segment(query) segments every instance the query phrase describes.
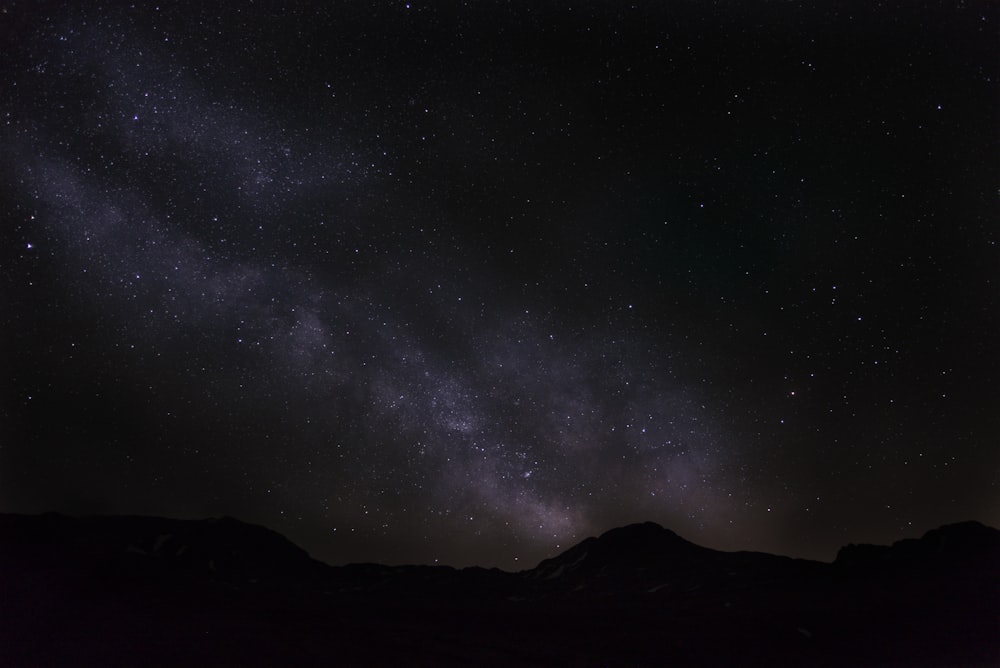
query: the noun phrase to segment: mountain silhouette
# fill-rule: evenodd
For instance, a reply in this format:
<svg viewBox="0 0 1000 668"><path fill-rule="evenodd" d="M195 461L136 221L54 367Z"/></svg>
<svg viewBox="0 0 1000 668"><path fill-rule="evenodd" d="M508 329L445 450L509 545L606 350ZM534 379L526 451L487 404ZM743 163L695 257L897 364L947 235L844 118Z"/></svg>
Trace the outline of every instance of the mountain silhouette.
<svg viewBox="0 0 1000 668"><path fill-rule="evenodd" d="M584 541L526 571L510 573L494 569L362 564L334 567L318 562L278 533L233 519L187 520L126 516L0 515L0 645L3 664L40 666L195 665L699 665L878 666L1000 665L1000 531L974 522L948 525L889 546L847 545L832 564L750 552L723 552L699 546L652 522L617 528Z"/></svg>
<svg viewBox="0 0 1000 668"><path fill-rule="evenodd" d="M647 522L613 529L596 538L589 538L552 559L543 560L534 570L538 577L549 578L572 576L592 577L611 572L636 571L669 567L684 569L696 568L703 563L711 551L685 540L671 531L651 522Z"/></svg>
<svg viewBox="0 0 1000 668"><path fill-rule="evenodd" d="M850 544L840 549L834 563L838 568L880 575L920 570L972 568L976 569L1000 564L1000 532L977 522L969 521L945 526L929 531L919 539L905 539L888 546Z"/></svg>
<svg viewBox="0 0 1000 668"><path fill-rule="evenodd" d="M0 566L6 571L47 569L51 574L70 575L86 571L93 577L119 578L123 577L164 578L187 582L209 580L234 586L257 584L288 587L297 581L304 583L327 572L328 566L310 558L308 554L279 533L229 517L196 521L137 516L120 516L75 518L49 513L39 516L0 515Z"/></svg>

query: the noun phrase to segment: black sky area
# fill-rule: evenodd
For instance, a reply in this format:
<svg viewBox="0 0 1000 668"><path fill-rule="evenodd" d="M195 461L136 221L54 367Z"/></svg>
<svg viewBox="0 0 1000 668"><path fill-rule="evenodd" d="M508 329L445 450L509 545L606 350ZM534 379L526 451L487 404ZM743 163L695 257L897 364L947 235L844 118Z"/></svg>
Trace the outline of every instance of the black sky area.
<svg viewBox="0 0 1000 668"><path fill-rule="evenodd" d="M1000 4L989 1L430 3L413 2L158 3L5 2L0 11L0 307L3 313L0 406L0 511L149 514L191 518L231 515L276 529L327 562L437 563L525 568L611 526L651 519L702 545L831 560L845 542L888 542L968 518L1000 527L1000 57Z"/></svg>

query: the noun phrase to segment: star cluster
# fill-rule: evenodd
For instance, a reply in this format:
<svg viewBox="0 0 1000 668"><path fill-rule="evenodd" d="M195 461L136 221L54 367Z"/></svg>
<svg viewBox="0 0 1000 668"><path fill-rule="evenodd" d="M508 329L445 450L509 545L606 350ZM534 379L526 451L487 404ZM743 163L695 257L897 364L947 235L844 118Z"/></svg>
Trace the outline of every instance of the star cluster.
<svg viewBox="0 0 1000 668"><path fill-rule="evenodd" d="M994 47L1000 13L990 3L842 6L838 3L704 3L438 7L419 3L299 4L290 9L194 4L87 7L51 2L38 11L16 1L5 10L2 112L2 278L6 388L1 395L0 508L10 510L236 516L281 530L321 559L524 566L614 524L652 519L713 548L765 550L828 559L844 541L889 540L962 518L1000 524L998 420L998 71Z"/></svg>

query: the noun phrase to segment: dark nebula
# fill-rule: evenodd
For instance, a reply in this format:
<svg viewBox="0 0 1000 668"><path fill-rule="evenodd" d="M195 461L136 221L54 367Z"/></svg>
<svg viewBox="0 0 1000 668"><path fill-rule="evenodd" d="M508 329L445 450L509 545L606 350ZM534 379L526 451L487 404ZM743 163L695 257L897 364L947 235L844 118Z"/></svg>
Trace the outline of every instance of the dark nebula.
<svg viewBox="0 0 1000 668"><path fill-rule="evenodd" d="M845 542L885 543L961 519L1000 525L1000 124L1000 4L984 1L879 2L449 3L96 3L12 1L0 15L0 307L3 313L0 406L0 511L149 514L183 518L229 515L274 528L330 564L360 561L527 567L609 527L650 519L710 548L759 550L829 560Z"/></svg>

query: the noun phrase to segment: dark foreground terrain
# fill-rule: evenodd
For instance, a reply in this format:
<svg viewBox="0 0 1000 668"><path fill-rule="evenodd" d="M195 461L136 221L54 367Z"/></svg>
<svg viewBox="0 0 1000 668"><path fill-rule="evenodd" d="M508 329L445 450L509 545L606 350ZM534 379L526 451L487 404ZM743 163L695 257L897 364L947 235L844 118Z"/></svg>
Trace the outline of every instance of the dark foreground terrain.
<svg viewBox="0 0 1000 668"><path fill-rule="evenodd" d="M754 553L724 553L697 546L652 523L623 527L586 541L521 573L440 567L326 566L271 530L230 519L186 521L146 517L71 517L51 514L38 516L0 515L0 666L321 665L685 666L689 665L876 666L1000 666L1000 531L972 522L947 526L890 546L847 546L832 565Z"/></svg>

